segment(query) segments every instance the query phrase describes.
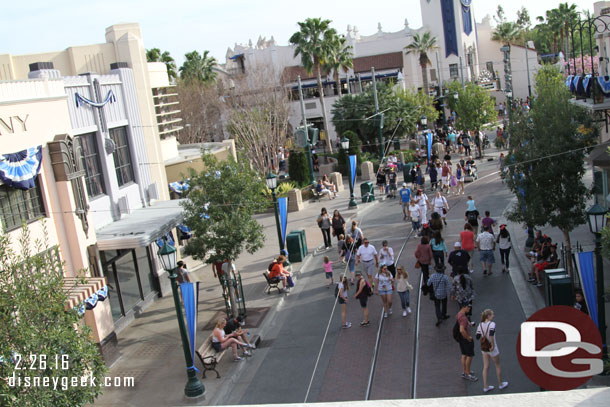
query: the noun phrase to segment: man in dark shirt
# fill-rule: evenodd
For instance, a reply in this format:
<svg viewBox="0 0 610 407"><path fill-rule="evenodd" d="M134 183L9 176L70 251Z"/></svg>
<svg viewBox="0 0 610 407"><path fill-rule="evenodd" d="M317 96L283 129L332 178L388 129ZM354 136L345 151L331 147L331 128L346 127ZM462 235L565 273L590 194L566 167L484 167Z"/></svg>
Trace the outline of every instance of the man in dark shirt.
<svg viewBox="0 0 610 407"><path fill-rule="evenodd" d="M467 251L461 249L461 243L456 241L454 245L454 249L450 254L449 252L448 262L452 267L452 271L451 276L453 277L458 274L458 270L461 268L468 269L468 263L470 260L470 256Z"/></svg>
<svg viewBox="0 0 610 407"><path fill-rule="evenodd" d="M242 329L242 326L245 324L242 317L238 315L238 317L227 319L227 322L224 328L225 334L228 335L234 332L237 332L238 336L244 343L248 344L250 348L255 349L255 345L250 345L248 338L248 330Z"/></svg>
<svg viewBox="0 0 610 407"><path fill-rule="evenodd" d="M478 234L478 227L479 225L478 220L480 217L479 211L475 209L474 211L466 211L465 214L465 219L473 228L473 230L476 237Z"/></svg>
<svg viewBox="0 0 610 407"><path fill-rule="evenodd" d="M397 175L394 169L395 168L390 168L390 172L386 175L389 181L389 197L394 198L396 197L397 184Z"/></svg>

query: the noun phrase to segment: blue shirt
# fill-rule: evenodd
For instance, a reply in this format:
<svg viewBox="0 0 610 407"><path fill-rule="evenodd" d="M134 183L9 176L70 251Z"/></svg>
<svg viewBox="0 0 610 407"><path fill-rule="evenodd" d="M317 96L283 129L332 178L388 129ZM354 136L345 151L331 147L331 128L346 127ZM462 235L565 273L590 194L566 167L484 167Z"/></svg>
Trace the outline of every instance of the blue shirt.
<svg viewBox="0 0 610 407"><path fill-rule="evenodd" d="M468 200L467 203L468 207L467 211L475 211L476 209L475 205L475 201L473 200Z"/></svg>
<svg viewBox="0 0 610 407"><path fill-rule="evenodd" d="M399 193L401 198L401 202L405 203L409 203L410 202L410 198L411 192L409 188L404 187L399 190Z"/></svg>
<svg viewBox="0 0 610 407"><path fill-rule="evenodd" d="M435 251L440 251L447 252L447 249L444 240L437 244L436 239L432 238L430 242L432 250Z"/></svg>

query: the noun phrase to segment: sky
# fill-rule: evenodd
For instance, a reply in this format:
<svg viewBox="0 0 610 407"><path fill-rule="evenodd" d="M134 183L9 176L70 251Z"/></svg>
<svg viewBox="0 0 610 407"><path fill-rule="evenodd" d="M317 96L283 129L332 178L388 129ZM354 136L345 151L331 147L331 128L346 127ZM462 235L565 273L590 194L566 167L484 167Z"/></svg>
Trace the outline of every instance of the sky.
<svg viewBox="0 0 610 407"><path fill-rule="evenodd" d="M171 1L147 0L61 0L51 1L32 0L4 2L0 16L0 53L17 55L62 50L71 46L92 44L105 42L105 28L114 24L128 22L138 22L142 30L144 45L147 49L156 47L170 52L180 66L186 52L208 50L220 63L224 63L227 47L233 48L235 43L247 44L250 38L255 44L260 35L268 39L273 36L279 45L287 45L289 37L298 29L297 22L310 17L320 17L332 20L332 26L340 33L346 34L347 25L357 26L361 36L377 33L378 22L386 33L403 29L406 18L410 27L416 29L421 27L420 0L386 0L375 2L360 0L310 0L303 2L284 0L175 0ZM516 20L516 13L523 5L527 8L534 24L536 16L543 15L546 10L558 7L559 0L545 0L500 2L496 0L472 0L476 21L480 22L485 15L494 15L498 4L502 5L509 20ZM577 5L579 11L585 9L593 11L593 1L575 0L568 3Z"/></svg>

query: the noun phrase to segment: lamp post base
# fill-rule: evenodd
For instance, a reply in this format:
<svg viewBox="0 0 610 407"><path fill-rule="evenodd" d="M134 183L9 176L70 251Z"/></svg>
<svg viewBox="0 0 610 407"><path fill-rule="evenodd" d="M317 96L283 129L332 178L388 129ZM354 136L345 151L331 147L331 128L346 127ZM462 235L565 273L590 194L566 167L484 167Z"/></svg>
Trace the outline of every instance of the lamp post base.
<svg viewBox="0 0 610 407"><path fill-rule="evenodd" d="M188 381L185 387L184 391L186 398L198 398L204 396L205 392L205 388L200 379L197 378L195 369L189 369L187 375L188 373Z"/></svg>
<svg viewBox="0 0 610 407"><path fill-rule="evenodd" d="M350 199L348 206L350 208L357 208L358 205L354 197L352 196Z"/></svg>

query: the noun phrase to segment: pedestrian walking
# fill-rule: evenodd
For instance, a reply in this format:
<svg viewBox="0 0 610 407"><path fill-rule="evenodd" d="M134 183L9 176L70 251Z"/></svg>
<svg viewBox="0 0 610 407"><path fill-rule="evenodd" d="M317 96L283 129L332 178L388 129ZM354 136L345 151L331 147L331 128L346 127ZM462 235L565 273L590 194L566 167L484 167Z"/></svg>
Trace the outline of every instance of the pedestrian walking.
<svg viewBox="0 0 610 407"><path fill-rule="evenodd" d="M346 241L345 234L340 234L338 237L337 247L338 251L339 258L342 262L344 265L345 263Z"/></svg>
<svg viewBox="0 0 610 407"><path fill-rule="evenodd" d="M354 285L355 273L355 269L356 251L354 241L351 236L347 235L345 242L345 248L343 254L346 262L347 262L351 278L350 281Z"/></svg>
<svg viewBox="0 0 610 407"><path fill-rule="evenodd" d="M332 235L337 237L338 242L340 240L340 236L345 234L345 223L346 223L344 219L338 210L334 210L333 215L331 222L332 230Z"/></svg>
<svg viewBox="0 0 610 407"><path fill-rule="evenodd" d="M433 207L434 211L440 214L442 220L445 225L447 225L446 218L449 208L449 206L446 198L442 195L441 191L437 191L434 198L432 199L431 203Z"/></svg>
<svg viewBox="0 0 610 407"><path fill-rule="evenodd" d="M456 315L456 321L459 331L455 337L457 338L460 348L461 356L461 362L463 371L460 376L464 379L472 381L477 381L478 379L470 370L472 359L474 356L474 345L473 338L471 334L471 325L466 315L471 309L471 304L465 304Z"/></svg>
<svg viewBox="0 0 610 407"><path fill-rule="evenodd" d="M448 276L444 274L445 269L446 269L444 265L435 265L435 273L431 275L426 284L429 286L434 297L434 302L437 321L435 326L439 327L442 321L449 318L447 314L447 301L451 288L451 284Z"/></svg>
<svg viewBox="0 0 610 407"><path fill-rule="evenodd" d="M460 234L460 240L462 249L466 251L469 256L468 269L471 274L474 270L473 263L474 252L475 246L474 242L475 238L472 226L469 222L464 225L464 230Z"/></svg>
<svg viewBox="0 0 610 407"><path fill-rule="evenodd" d="M428 288L427 282L429 278L429 266L433 260L433 253L431 248L427 237L422 237L419 245L418 245L414 254L417 260L415 268L421 268L423 279L422 281L427 283L422 286L421 290L423 295L427 295L429 291L429 286Z"/></svg>
<svg viewBox="0 0 610 407"><path fill-rule="evenodd" d="M395 262L394 257L394 252L392 248L388 246L388 241L384 240L382 243L382 247L379 253L379 259L381 265L386 265L391 274L392 274L393 279L396 275L396 270L394 262Z"/></svg>
<svg viewBox="0 0 610 407"><path fill-rule="evenodd" d="M477 236L476 243L478 248L480 252L480 260L482 264L483 270L483 275L492 275L492 268L495 261L494 253L495 247L495 240L493 235L489 231L487 227L484 227L482 233Z"/></svg>
<svg viewBox="0 0 610 407"><path fill-rule="evenodd" d="M480 215L474 204L474 199L473 201L469 195L469 201L467 201L468 207L465 213L465 219L472 227L474 234L477 235L478 231Z"/></svg>
<svg viewBox="0 0 610 407"><path fill-rule="evenodd" d="M509 261L510 253L512 246L510 235L507 229L505 223L499 226L500 231L496 241L499 248L502 267L502 272L508 272L509 268Z"/></svg>
<svg viewBox="0 0 610 407"><path fill-rule="evenodd" d="M347 321L347 308L348 296L349 284L346 276L343 276L339 282L338 282L336 290L337 292L338 303L340 304L341 310L342 328L344 329L351 328L352 325L351 322Z"/></svg>
<svg viewBox="0 0 610 407"><path fill-rule="evenodd" d="M450 175L450 171L451 173L449 166L447 162L444 162L442 166L441 173L441 191L446 190L445 193L449 192L450 183L449 185Z"/></svg>
<svg viewBox="0 0 610 407"><path fill-rule="evenodd" d="M444 225L441 216L438 212L435 211L431 214L429 222L429 227L432 234L433 235L429 238L433 237L437 232L443 233L442 232Z"/></svg>
<svg viewBox="0 0 610 407"><path fill-rule="evenodd" d="M490 212L488 209L486 212L485 210L485 215L486 216L481 219L481 223L483 227L487 227L489 232L493 235L495 235L493 230L493 226L494 226L498 223L490 216Z"/></svg>
<svg viewBox="0 0 610 407"><path fill-rule="evenodd" d="M370 244L368 239L366 237L363 241L363 245L359 247L356 253L356 265L362 262L363 266L363 270L368 280L371 285L373 284L373 280L374 270L379 267L378 254L374 246Z"/></svg>
<svg viewBox="0 0 610 407"><path fill-rule="evenodd" d="M428 171L430 179L431 186L431 190L437 190L438 186L438 169L436 164L432 163L429 168Z"/></svg>
<svg viewBox="0 0 610 407"><path fill-rule="evenodd" d="M490 359L495 364L496 374L498 381L498 389L501 390L508 386L508 381L502 381L501 373L500 352L497 344L496 329L496 325L493 321L494 313L491 309L485 309L481 315L481 322L478 326L476 332L476 338L481 341L481 351L483 359L483 371L482 373L484 386L483 391L486 393L494 389L494 386L488 384L487 375L490 364Z"/></svg>
<svg viewBox="0 0 610 407"><path fill-rule="evenodd" d="M429 199L422 189L418 189L415 195L412 199L420 207L421 211L421 215L420 222L424 223L427 222L427 210L429 206Z"/></svg>
<svg viewBox="0 0 610 407"><path fill-rule="evenodd" d="M412 223L412 233L418 233L421 227L422 213L420 208L418 204L412 199L409 203L409 216Z"/></svg>
<svg viewBox="0 0 610 407"><path fill-rule="evenodd" d="M325 256L323 260L323 267L327 283L326 284L326 288L329 288L330 284L334 285L333 272L333 268L332 270L333 263L329 258L328 256Z"/></svg>
<svg viewBox="0 0 610 407"><path fill-rule="evenodd" d="M363 320L360 324L361 328L367 326L370 324L369 318L368 305L367 307L369 297L371 292L371 288L362 276L361 272L356 273L357 283L356 281L357 286L355 298L358 299L363 313Z"/></svg>
<svg viewBox="0 0 610 407"><path fill-rule="evenodd" d="M403 215L403 220L407 220L408 214L409 203L411 199L411 190L408 188L406 183L403 183L401 189L399 190L400 202L399 202L402 207Z"/></svg>
<svg viewBox="0 0 610 407"><path fill-rule="evenodd" d="M394 280L386 265L382 265L379 269L378 273L375 276L375 287L376 293L380 295L383 304L384 312L384 318L386 318L392 314L392 289Z"/></svg>
<svg viewBox="0 0 610 407"><path fill-rule="evenodd" d="M353 219L352 224L352 225L348 233L352 238L354 241L355 249L357 250L360 246L362 243L364 236L362 231L358 226L358 221Z"/></svg>
<svg viewBox="0 0 610 407"><path fill-rule="evenodd" d="M376 184L379 188L379 192L381 195L385 194L385 190L387 182L386 177L383 166L381 164L377 172L376 179Z"/></svg>
<svg viewBox="0 0 610 407"><path fill-rule="evenodd" d="M396 198L397 184L397 174L394 168L395 167L389 167L389 171L387 175L388 183L388 197L392 198Z"/></svg>
<svg viewBox="0 0 610 407"><path fill-rule="evenodd" d="M454 278L452 284L451 295L452 299L456 301L460 309L467 305L470 305L469 309L466 313L466 316L470 319L473 300L474 300L474 284L466 268L460 268L457 275Z"/></svg>
<svg viewBox="0 0 610 407"><path fill-rule="evenodd" d="M452 271L451 276L453 277L457 275L459 270L462 269L468 271L470 256L467 251L462 249L460 241L454 243L454 251L450 252L448 258L448 262L452 267Z"/></svg>
<svg viewBox="0 0 610 407"><path fill-rule="evenodd" d="M408 281L408 275L403 266L399 265L396 269L397 270L396 279L396 290L400 298L403 318L412 312L410 306L410 292L413 288Z"/></svg>
<svg viewBox="0 0 610 407"><path fill-rule="evenodd" d="M463 195L465 192L464 177L465 175L464 170L461 164L457 162L456 169L456 178L457 184L456 195Z"/></svg>
<svg viewBox="0 0 610 407"><path fill-rule="evenodd" d="M323 235L324 243L326 249L332 247L331 240L330 232L331 224L331 220L330 216L325 208L321 208L321 213L317 220L318 227L321 229Z"/></svg>
<svg viewBox="0 0 610 407"><path fill-rule="evenodd" d="M468 156L471 154L471 139L469 134L468 133L464 133L462 140L463 142L464 149L464 153L467 157Z"/></svg>
<svg viewBox="0 0 610 407"><path fill-rule="evenodd" d="M434 261L436 266L444 265L444 260L447 255L447 250L445 242L440 232L436 232L430 243L432 249Z"/></svg>

